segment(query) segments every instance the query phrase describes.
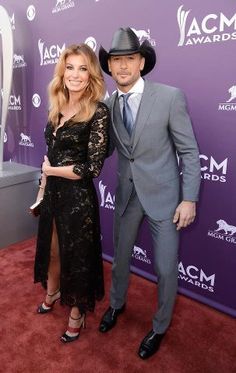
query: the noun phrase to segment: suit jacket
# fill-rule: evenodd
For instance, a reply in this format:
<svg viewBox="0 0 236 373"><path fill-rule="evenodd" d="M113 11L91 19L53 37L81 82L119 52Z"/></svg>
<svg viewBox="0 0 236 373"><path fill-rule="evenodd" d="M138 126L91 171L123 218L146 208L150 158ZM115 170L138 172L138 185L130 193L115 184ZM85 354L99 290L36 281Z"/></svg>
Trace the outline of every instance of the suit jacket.
<svg viewBox="0 0 236 373"><path fill-rule="evenodd" d="M118 214L123 215L134 187L145 212L154 219L161 220L171 218L180 200L197 201L200 183L200 167L198 147L194 136L190 119L186 109L185 99L181 91L176 88L161 84L145 81L144 90L136 119L133 135L130 139L124 127L121 116L116 92L106 102L111 112L111 124L110 129L111 147L116 147L118 154L118 184L116 192L116 207ZM176 152L181 161L182 169L181 177Z"/></svg>

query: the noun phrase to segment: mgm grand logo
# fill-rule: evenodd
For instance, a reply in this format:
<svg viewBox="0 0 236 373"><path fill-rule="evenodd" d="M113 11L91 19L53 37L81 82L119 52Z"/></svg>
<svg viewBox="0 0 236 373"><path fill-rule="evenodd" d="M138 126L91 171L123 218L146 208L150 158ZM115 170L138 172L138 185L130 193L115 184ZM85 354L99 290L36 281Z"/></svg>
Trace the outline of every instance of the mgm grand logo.
<svg viewBox="0 0 236 373"><path fill-rule="evenodd" d="M13 68L18 68L25 67L27 65L24 59L24 55L19 55L15 53L13 56Z"/></svg>
<svg viewBox="0 0 236 373"><path fill-rule="evenodd" d="M31 141L31 137L27 135L26 135L23 133L21 133L20 136L21 139L20 140L19 145L27 147L31 147L32 148L34 147L34 143Z"/></svg>
<svg viewBox="0 0 236 373"><path fill-rule="evenodd" d="M132 29L137 36L139 40L140 43L145 42L143 41L148 40L151 45L154 46L156 45L156 41L152 38L151 37L150 29L144 30L146 29L140 29L138 30L134 28L132 28Z"/></svg>
<svg viewBox="0 0 236 373"><path fill-rule="evenodd" d="M236 111L236 85L232 85L228 90L228 93L229 97L227 101L219 103L218 108L219 111Z"/></svg>
<svg viewBox="0 0 236 373"><path fill-rule="evenodd" d="M236 244L236 226L229 224L224 220L223 219L219 219L216 223L218 226L216 229L208 231L208 236L213 238L228 242L228 243L235 244Z"/></svg>
<svg viewBox="0 0 236 373"><path fill-rule="evenodd" d="M151 260L148 257L146 250L142 249L141 247L135 246L133 248L132 257L140 261L147 263L147 264L151 264Z"/></svg>
<svg viewBox="0 0 236 373"><path fill-rule="evenodd" d="M52 13L57 13L61 11L63 11L70 8L74 7L75 5L74 1L66 0L56 0L56 3L54 8L52 9Z"/></svg>

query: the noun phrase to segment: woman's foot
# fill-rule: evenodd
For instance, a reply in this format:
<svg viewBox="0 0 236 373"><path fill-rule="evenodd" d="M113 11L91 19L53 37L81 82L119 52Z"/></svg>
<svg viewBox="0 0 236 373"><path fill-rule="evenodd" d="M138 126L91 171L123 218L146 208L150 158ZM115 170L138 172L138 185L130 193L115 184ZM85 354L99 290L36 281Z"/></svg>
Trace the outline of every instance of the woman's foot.
<svg viewBox="0 0 236 373"><path fill-rule="evenodd" d="M50 312L53 308L54 304L60 299L60 289L57 290L57 291L52 294L47 294L46 296L46 300L38 307L37 312L37 313L44 314Z"/></svg>
<svg viewBox="0 0 236 373"><path fill-rule="evenodd" d="M60 340L64 343L72 342L78 339L80 334L80 331L82 327L85 328L85 314L83 314L78 317L79 318L75 318L70 315L69 318L69 323L66 331L60 338Z"/></svg>

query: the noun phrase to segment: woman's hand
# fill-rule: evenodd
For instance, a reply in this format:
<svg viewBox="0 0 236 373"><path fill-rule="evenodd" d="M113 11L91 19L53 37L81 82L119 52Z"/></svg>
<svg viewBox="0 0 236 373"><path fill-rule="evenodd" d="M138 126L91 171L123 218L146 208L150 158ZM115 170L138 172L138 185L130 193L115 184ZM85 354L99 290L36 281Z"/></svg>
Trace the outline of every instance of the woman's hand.
<svg viewBox="0 0 236 373"><path fill-rule="evenodd" d="M45 175L48 176L50 175L50 172L52 168L47 156L45 154L44 159L44 161L42 165L42 170Z"/></svg>
<svg viewBox="0 0 236 373"><path fill-rule="evenodd" d="M47 156L44 156L44 161L42 165L42 169L43 173L47 176L51 176L60 177L72 180L77 180L81 179L81 177L73 172L74 165L60 166L55 167L51 165L49 161Z"/></svg>

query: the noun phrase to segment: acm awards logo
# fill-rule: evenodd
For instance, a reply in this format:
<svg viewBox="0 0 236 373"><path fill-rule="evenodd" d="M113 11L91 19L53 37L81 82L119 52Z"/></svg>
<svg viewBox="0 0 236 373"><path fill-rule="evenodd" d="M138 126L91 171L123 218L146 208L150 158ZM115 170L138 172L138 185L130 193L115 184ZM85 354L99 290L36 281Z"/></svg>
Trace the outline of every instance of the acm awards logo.
<svg viewBox="0 0 236 373"><path fill-rule="evenodd" d="M151 264L151 260L148 257L146 250L140 247L136 246L134 246L133 249L132 253L132 257L136 259L137 260L144 262L150 265Z"/></svg>
<svg viewBox="0 0 236 373"><path fill-rule="evenodd" d="M203 44L221 42L225 42L229 40L236 40L236 13L229 17L229 18L221 12L217 14L214 13L208 14L202 19L198 19L195 17L191 17L191 10L184 11L182 4L177 11L177 18L179 29L180 36L179 39L178 46L186 46Z"/></svg>
<svg viewBox="0 0 236 373"><path fill-rule="evenodd" d="M213 230L208 230L208 236L212 238L221 240L232 244L236 244L236 226L230 224L224 220L222 219L220 219L216 221L217 228Z"/></svg>
<svg viewBox="0 0 236 373"><path fill-rule="evenodd" d="M38 46L40 57L40 66L42 66L50 64L56 64L58 61L59 57L65 48L65 43L64 43L61 48L59 45L54 45L48 46L50 47L45 46L45 42L40 39L38 41Z"/></svg>
<svg viewBox="0 0 236 373"><path fill-rule="evenodd" d="M156 45L156 41L152 38L151 39L150 29L144 30L146 29L142 29L138 30L134 28L131 28L137 36L139 40L140 44L141 43L146 40L148 40L152 46L155 46Z"/></svg>
<svg viewBox="0 0 236 373"><path fill-rule="evenodd" d="M100 201L101 199L100 206L106 209L114 210L115 208L115 195L114 195L109 191L107 191L107 185L103 184L102 180L100 180L99 183Z"/></svg>
<svg viewBox="0 0 236 373"><path fill-rule="evenodd" d="M228 90L229 99L225 102L219 103L218 110L221 111L236 111L236 89L236 85L232 85ZM235 102L231 102L234 101L235 101Z"/></svg>
<svg viewBox="0 0 236 373"><path fill-rule="evenodd" d="M22 110L21 99L20 95L16 96L14 95L10 95L9 97L9 101L8 110Z"/></svg>
<svg viewBox="0 0 236 373"><path fill-rule="evenodd" d="M214 289L216 274L213 274L209 275L204 272L203 269L199 268L194 265L192 265L184 266L183 262L179 262L178 268L179 274L178 276L179 280L180 280L193 285L193 286L198 287L206 291L213 292L214 292Z"/></svg>
<svg viewBox="0 0 236 373"><path fill-rule="evenodd" d="M215 160L212 155L209 157L203 154L200 154L201 166L202 164L201 171L201 177L202 179L214 182L226 182L227 180L226 178L227 174L228 162L228 158L225 159L221 161L220 162Z"/></svg>
<svg viewBox="0 0 236 373"><path fill-rule="evenodd" d="M58 12L66 10L70 8L75 7L74 1L68 0L56 0L56 4L52 10L52 13L58 13Z"/></svg>

